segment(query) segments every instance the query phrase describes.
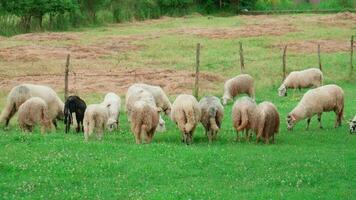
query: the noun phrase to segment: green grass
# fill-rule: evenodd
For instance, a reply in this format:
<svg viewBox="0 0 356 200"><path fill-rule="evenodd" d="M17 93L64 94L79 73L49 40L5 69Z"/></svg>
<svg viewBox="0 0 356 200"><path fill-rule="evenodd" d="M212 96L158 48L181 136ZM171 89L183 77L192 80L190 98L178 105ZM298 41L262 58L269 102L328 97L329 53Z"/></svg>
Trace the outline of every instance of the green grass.
<svg viewBox="0 0 356 200"><path fill-rule="evenodd" d="M285 117L294 107L307 90L290 92L287 98L278 97L277 90L281 80L281 51L268 46L285 41L294 41L328 39L339 39L347 41L350 35L354 34L355 28L317 25L307 19L320 16L314 15L282 15L262 19L234 17L210 17L173 18L153 23L140 23L113 25L106 27L81 29L78 43L85 44L96 43L108 36L130 36L152 34L159 34L160 37L136 41L134 43L145 46L140 50L97 60L72 60L74 69L80 68L89 70L105 63L107 68L146 67L192 70L195 57L194 53L196 42L202 43L201 60L201 71L220 75L226 78L239 74L238 63L238 42L243 40L247 72L255 77L257 86L256 97L257 102L270 101L277 105L281 118L281 128L274 145L268 145L235 141L236 135L231 124L231 111L232 103L225 107L225 119L217 141L209 145L201 124L195 132L193 145L187 146L180 142L180 134L175 124L166 117L167 133L157 133L152 144L136 145L124 112L120 118L120 130L105 134L103 141L92 140L85 144L83 134L64 134L63 123L55 133L40 135L38 127L32 135L21 133L14 117L8 131L0 130L0 199L333 199L356 199L356 193L356 136L349 134L346 120L341 128L333 129L335 116L332 112L323 115L324 129L320 130L314 117L309 131L305 131L306 121L300 122L291 133L286 130ZM271 19L283 21L288 20L301 31L279 36L267 36L226 39L211 39L203 37L165 32L177 28L198 27L213 28L235 28L245 24L262 23ZM326 84L335 83L344 88L346 97L345 119L351 119L356 113L356 103L355 78L349 78L348 72L349 52L322 53L325 80ZM2 74L17 75L36 73L62 73L64 60L42 60L35 62L0 62L0 70ZM288 51L288 71L317 65L317 56L309 53ZM0 41L0 47L34 44L34 41L19 41L10 38ZM82 94L88 104L100 102L103 95L98 93ZM4 107L8 90L0 87L0 111ZM47 46L68 45L68 41L48 42L38 42ZM221 97L223 83L217 83L219 90L212 93ZM209 93L202 89L204 95ZM175 93L170 98L174 100ZM116 64L119 57L120 63Z"/></svg>
<svg viewBox="0 0 356 200"><path fill-rule="evenodd" d="M187 146L180 142L180 134L174 124L166 118L168 132L164 133L157 133L152 144L146 145L136 145L129 129L125 114L121 115L121 127L119 131L107 133L102 141L93 140L88 143L84 142L82 134L63 134L63 125L57 132L43 136L37 131L31 135L20 134L17 125L12 125L10 130L0 135L0 193L3 199L36 199L45 197L51 199L87 198L92 199L182 199L355 199L355 178L356 156L354 148L356 144L355 136L348 133L348 128L345 124L339 129L333 129L334 113L323 114L324 129L320 131L314 118L310 130L305 132L305 122L300 122L292 132L287 132L284 117L295 106L302 94L298 91L286 98L277 97L276 88L269 88L258 92L257 101L268 100L276 104L281 114L282 121L281 130L274 145L268 145L243 142L239 143L235 142L235 135L231 123L231 104L226 107L223 127L216 142L209 144L200 124L196 131L193 145ZM356 114L354 84L341 84L346 91L346 119L350 118L352 112Z"/></svg>

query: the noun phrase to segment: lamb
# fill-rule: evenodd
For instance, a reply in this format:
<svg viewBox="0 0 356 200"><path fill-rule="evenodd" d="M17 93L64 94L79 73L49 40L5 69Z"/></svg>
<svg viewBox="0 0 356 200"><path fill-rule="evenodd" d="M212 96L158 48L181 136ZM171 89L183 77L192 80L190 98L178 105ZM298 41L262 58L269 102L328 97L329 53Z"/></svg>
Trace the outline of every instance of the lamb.
<svg viewBox="0 0 356 200"><path fill-rule="evenodd" d="M253 113L255 110L257 106L256 102L251 98L249 97L242 97L235 102L232 111L232 122L234 127L237 132L237 136L236 140L240 142L239 131L244 131L245 129L246 136L246 140L249 140L250 136L249 131L251 128L251 122L253 119Z"/></svg>
<svg viewBox="0 0 356 200"><path fill-rule="evenodd" d="M106 95L103 102L101 104L109 109L109 117L107 125L110 131L114 130L112 129L117 129L119 126L119 118L121 106L121 100L119 96L112 92L107 94Z"/></svg>
<svg viewBox="0 0 356 200"><path fill-rule="evenodd" d="M109 113L108 108L102 105L98 104L93 104L88 106L85 112L84 117L84 133L85 141L88 141L90 136L92 135L95 130L96 134L97 139L101 140L103 136L105 129L107 123L109 118Z"/></svg>
<svg viewBox="0 0 356 200"><path fill-rule="evenodd" d="M275 136L279 131L280 123L280 119L278 111L276 107L272 103L268 102L261 102L255 109L252 115L251 125L251 129L255 131L256 135L256 141L258 144L260 137L264 138L266 144L269 144L269 141L272 136L272 143L276 142L275 141Z"/></svg>
<svg viewBox="0 0 356 200"><path fill-rule="evenodd" d="M152 94L155 100L157 107L161 108L163 112L167 115L169 115L171 111L171 104L168 98L162 88L158 86L149 85L147 84L140 83L138 84L134 84L133 86L141 87L142 88Z"/></svg>
<svg viewBox="0 0 356 200"><path fill-rule="evenodd" d="M11 118L15 115L19 108L24 102L32 97L39 97L43 99L46 103L48 107L48 113L49 117L57 128L56 119L59 118L63 118L64 103L63 103L54 90L46 86L29 84L22 84L12 88L7 98L7 102L6 106L2 112L0 118L0 122L1 124L5 123L5 127L7 127L9 123Z"/></svg>
<svg viewBox="0 0 356 200"><path fill-rule="evenodd" d="M131 122L131 129L134 134L135 138L136 144L142 144L142 140L144 137L147 143L151 143L154 134L159 122L159 110L156 106L151 104L151 103L146 101L143 99L144 100L139 100L134 103L133 105L131 117L132 117Z"/></svg>
<svg viewBox="0 0 356 200"><path fill-rule="evenodd" d="M23 131L27 131L32 132L33 127L37 124L41 124L41 133L44 134L46 130L50 130L52 129L52 125L51 118L49 118L48 106L44 100L38 97L31 97L22 104L21 105L18 110L18 122L20 127Z"/></svg>
<svg viewBox="0 0 356 200"><path fill-rule="evenodd" d="M294 71L289 74L285 79L281 85L278 90L279 94L279 96L287 96L287 90L288 88L292 88L296 89L297 87L300 91L301 88L318 87L322 85L323 81L323 75L322 71L316 68L310 68L305 70L299 71Z"/></svg>
<svg viewBox="0 0 356 200"><path fill-rule="evenodd" d="M332 84L331 85L327 85L312 89L305 93L303 97L296 107L288 114L287 119L288 130L292 130L295 124L303 119L307 118L307 129L308 129L312 117L316 114L318 115L319 127L322 128L321 117L323 112L327 112L334 111L336 115L335 128L341 125L341 121L343 117L344 103L344 94L343 89L336 85Z"/></svg>
<svg viewBox="0 0 356 200"><path fill-rule="evenodd" d="M350 133L353 134L351 133L356 133L356 114L353 119L353 121L352 119L349 123L350 127Z"/></svg>
<svg viewBox="0 0 356 200"><path fill-rule="evenodd" d="M65 103L64 110L64 123L66 127L65 128L65 133L68 133L70 129L70 125L73 124L74 120L73 119L73 115L75 115L75 119L77 127L76 130L77 134L81 129L84 133L83 121L84 115L86 108L86 104L84 100L83 100L78 96L69 96Z"/></svg>
<svg viewBox="0 0 356 200"><path fill-rule="evenodd" d="M255 94L254 87L254 81L253 77L247 74L243 74L235 77L226 81L224 85L224 94L222 98L223 100L223 105L226 105L228 101L233 99L236 96L242 93L245 93L252 98L254 98Z"/></svg>
<svg viewBox="0 0 356 200"><path fill-rule="evenodd" d="M223 119L224 113L224 109L220 102L219 98L212 96L209 96L202 98L199 103L199 105L201 109L201 122L205 128L205 132L209 140L209 142L212 142L212 140L216 139L217 135L218 132L221 127L221 124Z"/></svg>
<svg viewBox="0 0 356 200"><path fill-rule="evenodd" d="M200 120L201 116L201 110L198 102L195 98L195 97L191 95L182 94L177 97L172 106L171 118L173 122L175 122L178 126L178 127L182 134L182 142L186 143L188 145L192 143L193 139L193 135L194 131Z"/></svg>
<svg viewBox="0 0 356 200"><path fill-rule="evenodd" d="M143 99L151 105L156 105L156 103L152 94L140 87L135 85L131 85L133 86L130 86L126 94L125 103L126 110L128 121L131 122L131 113L135 102Z"/></svg>

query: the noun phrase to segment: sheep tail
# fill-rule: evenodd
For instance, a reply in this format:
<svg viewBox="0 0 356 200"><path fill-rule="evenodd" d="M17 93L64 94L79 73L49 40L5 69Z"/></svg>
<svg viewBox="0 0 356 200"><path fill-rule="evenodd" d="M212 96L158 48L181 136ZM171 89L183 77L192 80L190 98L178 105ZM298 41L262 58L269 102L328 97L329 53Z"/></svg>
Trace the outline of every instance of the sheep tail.
<svg viewBox="0 0 356 200"><path fill-rule="evenodd" d="M216 118L217 110L215 107L210 107L209 110L209 117L210 117L209 119L212 130L217 131L219 130L219 128L216 122Z"/></svg>
<svg viewBox="0 0 356 200"><path fill-rule="evenodd" d="M236 127L237 131L241 131L241 130L245 129L248 123L248 115L246 111L242 111L241 114L241 121L242 121L240 125L239 127L238 125L237 129Z"/></svg>
<svg viewBox="0 0 356 200"><path fill-rule="evenodd" d="M193 129L195 125L197 120L195 116L194 110L190 109L187 109L187 111L185 113L187 121L187 123L185 125L185 132L189 132Z"/></svg>

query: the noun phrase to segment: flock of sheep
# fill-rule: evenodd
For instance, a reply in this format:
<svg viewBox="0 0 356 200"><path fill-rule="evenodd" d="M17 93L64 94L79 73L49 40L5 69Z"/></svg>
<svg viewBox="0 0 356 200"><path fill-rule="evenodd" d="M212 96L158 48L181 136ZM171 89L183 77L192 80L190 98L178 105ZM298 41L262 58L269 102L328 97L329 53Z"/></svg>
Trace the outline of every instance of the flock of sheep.
<svg viewBox="0 0 356 200"><path fill-rule="evenodd" d="M239 133L245 131L247 141L255 133L257 142L262 138L267 143L274 142L274 137L279 131L280 117L276 106L270 102L263 102L259 104L255 103L254 78L247 74L242 74L226 81L224 87L224 93L221 104L219 97L207 96L198 101L194 96L185 94L178 95L172 105L162 87L145 84L135 84L129 87L125 99L125 105L129 123L137 144L151 142L156 131L161 132L165 130L165 123L160 114L163 113L169 116L175 122L182 134L182 142L190 145L193 141L193 135L196 127L200 122L204 126L206 134L210 142L217 138L217 134L221 127L224 115L224 105L243 92L249 96L240 98L235 101L232 111L232 118L233 126L237 132L237 140L241 141ZM18 112L18 124L23 131L31 132L35 124L40 124L42 134L57 126L57 119L64 119L66 134L69 130L72 123L77 125L76 132L84 131L84 140L88 141L94 131L98 139L102 138L106 128L110 130L119 128L119 119L121 108L121 98L114 93L107 93L102 103L87 105L79 96L69 96L64 104L53 89L45 86L29 84L22 84L13 88L8 95L6 106L1 113L0 120L7 127L11 118ZM291 72L286 78L278 90L279 96L287 96L287 88L299 89L306 88L313 88L306 92L296 107L287 115L287 126L290 131L296 123L307 118L307 129L312 117L317 114L320 128L322 128L321 119L322 113L334 111L336 115L335 127L341 126L344 109L344 92L338 85L323 85L323 74L319 69L311 68L306 70ZM356 116L350 123L350 133L356 132Z"/></svg>

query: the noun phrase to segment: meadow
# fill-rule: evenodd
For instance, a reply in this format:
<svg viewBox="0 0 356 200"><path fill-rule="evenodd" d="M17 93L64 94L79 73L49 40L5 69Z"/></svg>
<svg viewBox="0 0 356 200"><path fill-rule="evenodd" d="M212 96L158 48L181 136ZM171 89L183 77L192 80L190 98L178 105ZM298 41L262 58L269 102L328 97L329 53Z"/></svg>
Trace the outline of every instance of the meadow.
<svg viewBox="0 0 356 200"><path fill-rule="evenodd" d="M356 114L356 78L349 75L349 41L356 29L356 16L350 12L330 15L285 15L220 17L192 15L180 18L164 18L157 20L109 25L105 27L87 28L69 32L37 33L0 38L0 111L5 106L7 93L15 85L25 82L50 85L63 97L63 74L66 55L71 53L70 93L82 96L88 104L100 102L107 91L119 93L123 100L127 88L136 81L160 85L169 95L172 102L179 93L192 93L194 79L195 47L198 42L202 44L200 97L210 94L222 96L224 80L239 74L238 43L242 40L244 47L246 71L256 79L256 102L271 101L277 106L281 117L281 128L274 144L268 145L247 141L235 142L236 134L231 125L231 103L225 107L225 116L218 140L209 144L201 125L196 129L192 146L181 144L178 128L164 115L167 128L166 133L156 133L152 144L136 145L124 112L120 116L120 129L111 133L107 131L102 141L92 140L86 143L82 134L70 133L65 135L63 123L53 134L41 135L38 128L31 134L23 134L18 128L16 118L12 119L9 130L0 129L0 199L356 199L356 164L356 136L349 134L347 121ZM289 91L288 97L279 97L277 91L282 79L281 68L281 48L288 43L287 71L317 67L317 43L321 44L323 71L326 84L336 83L345 90L345 119L341 128L333 128L335 117L334 113L323 114L324 129L319 129L316 118L312 119L311 128L306 132L306 122L302 121L291 131L287 131L285 117L299 101L306 90Z"/></svg>

